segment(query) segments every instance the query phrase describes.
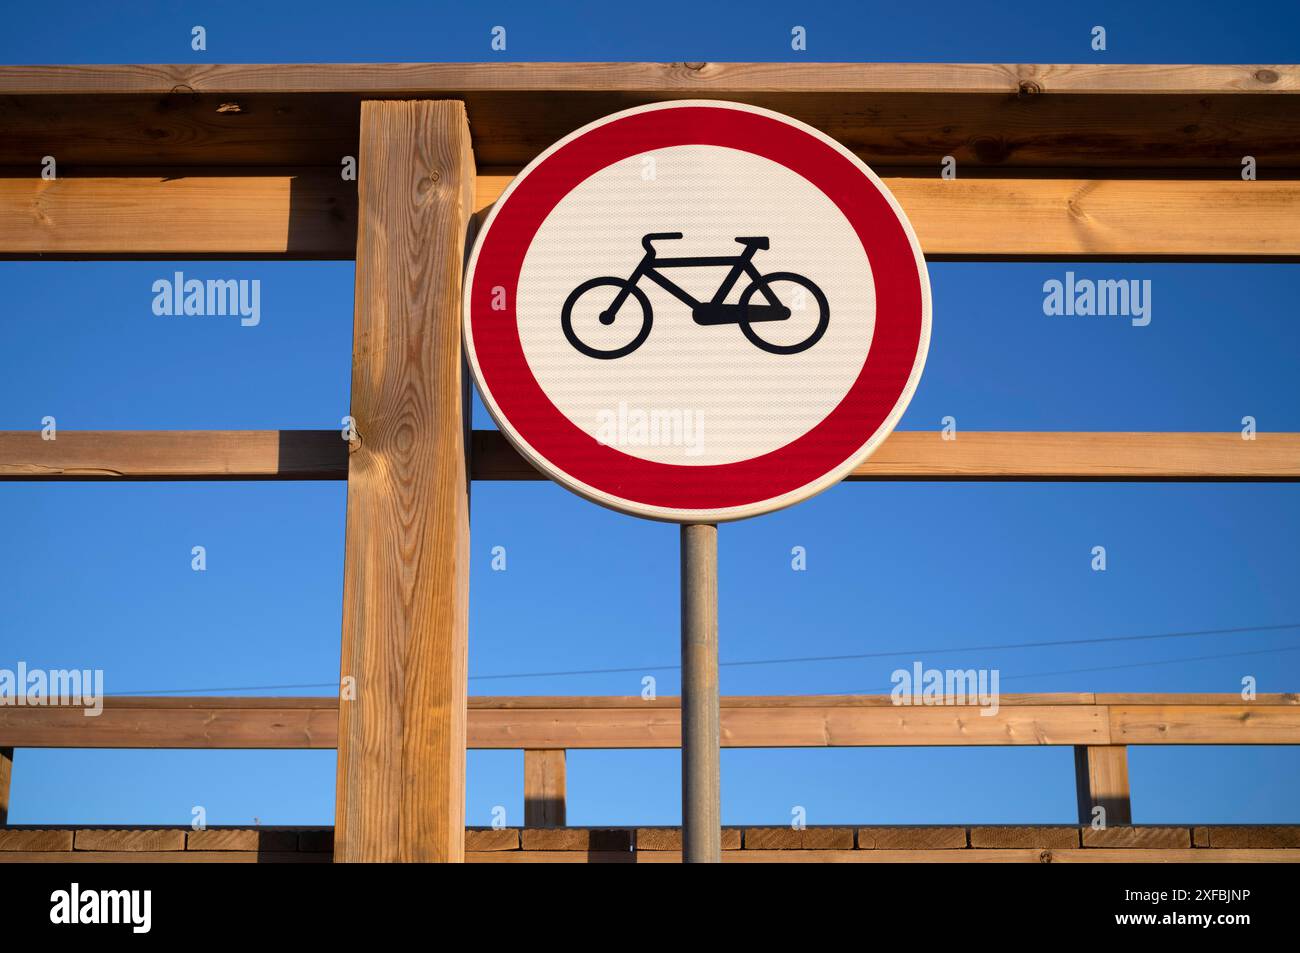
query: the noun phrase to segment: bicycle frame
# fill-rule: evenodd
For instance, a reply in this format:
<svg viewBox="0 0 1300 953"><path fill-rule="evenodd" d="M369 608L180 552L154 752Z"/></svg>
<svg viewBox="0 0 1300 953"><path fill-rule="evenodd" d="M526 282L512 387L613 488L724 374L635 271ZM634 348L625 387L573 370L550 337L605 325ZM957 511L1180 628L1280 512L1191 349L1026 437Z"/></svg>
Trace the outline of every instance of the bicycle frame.
<svg viewBox="0 0 1300 953"><path fill-rule="evenodd" d="M708 305L721 306L743 273L753 281L761 281L761 275L751 262L757 248L749 244L741 254L732 256L661 258L650 248L629 278L627 287L621 289L609 306L607 314L616 314L630 293L629 289L637 284L642 277L647 277L691 308L696 323L706 324L714 322L700 320L700 308L707 303L696 298L660 272L660 269L674 268L732 266ZM780 308L780 302L765 284L759 289L770 305Z"/></svg>

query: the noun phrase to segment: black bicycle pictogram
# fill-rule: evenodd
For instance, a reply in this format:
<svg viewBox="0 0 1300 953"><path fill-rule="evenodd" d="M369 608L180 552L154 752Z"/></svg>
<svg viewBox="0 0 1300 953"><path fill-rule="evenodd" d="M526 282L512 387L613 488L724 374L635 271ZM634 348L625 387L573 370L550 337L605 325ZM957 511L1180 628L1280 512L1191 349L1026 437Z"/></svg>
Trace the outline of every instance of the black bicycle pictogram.
<svg viewBox="0 0 1300 953"><path fill-rule="evenodd" d="M811 348L825 334L829 321L829 306L823 291L808 278L791 272L760 273L751 261L758 250L766 250L771 246L767 237L736 237L745 250L736 256L657 258L653 241L682 239L683 233L646 233L641 241L645 254L629 278L599 277L584 282L571 292L562 309L562 329L569 343L582 354L599 359L616 359L630 354L645 342L652 327L653 313L649 298L637 285L642 277L647 277L690 307L693 320L701 326L737 324L747 339L762 350L775 354L796 354ZM618 321L636 321L635 315L620 314L629 298L634 299L640 308L640 328L629 343L605 350L587 344L574 332L574 307L586 293L603 286L618 289L611 303L597 315L600 325L609 326ZM817 304L818 312L816 327L804 339L790 345L769 342L756 331L754 325L789 320L796 311L806 309L807 299L797 294L800 288ZM710 301L702 302L661 273L661 269L731 265L730 270ZM779 284L792 285L797 308L786 307L772 287ZM736 304L723 303L743 274L751 280ZM750 303L757 293L767 304Z"/></svg>

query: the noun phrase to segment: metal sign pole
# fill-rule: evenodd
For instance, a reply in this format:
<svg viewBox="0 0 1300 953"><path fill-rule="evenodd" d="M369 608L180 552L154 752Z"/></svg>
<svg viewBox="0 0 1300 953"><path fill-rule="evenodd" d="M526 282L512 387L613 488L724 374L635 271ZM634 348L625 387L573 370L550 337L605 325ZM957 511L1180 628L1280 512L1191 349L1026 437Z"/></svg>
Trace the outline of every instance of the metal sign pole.
<svg viewBox="0 0 1300 953"><path fill-rule="evenodd" d="M681 529L682 792L683 814L683 863L721 863L718 647L717 598L717 527L713 524L682 524Z"/></svg>

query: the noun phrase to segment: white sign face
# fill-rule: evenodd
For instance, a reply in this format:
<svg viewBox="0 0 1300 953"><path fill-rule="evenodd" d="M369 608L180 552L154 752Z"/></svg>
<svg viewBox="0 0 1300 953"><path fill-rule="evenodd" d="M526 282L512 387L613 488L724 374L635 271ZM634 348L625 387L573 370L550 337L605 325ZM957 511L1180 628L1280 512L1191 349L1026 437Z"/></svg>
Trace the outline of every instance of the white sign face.
<svg viewBox="0 0 1300 953"><path fill-rule="evenodd" d="M687 522L709 522L755 515L798 502L841 479L891 432L916 387L928 348L930 316L929 280L915 236L893 197L859 159L819 131L776 113L728 102L684 101L640 107L595 122L552 146L514 179L481 229L468 268L464 307L466 353L484 402L507 437L542 473L597 502L636 515Z"/></svg>

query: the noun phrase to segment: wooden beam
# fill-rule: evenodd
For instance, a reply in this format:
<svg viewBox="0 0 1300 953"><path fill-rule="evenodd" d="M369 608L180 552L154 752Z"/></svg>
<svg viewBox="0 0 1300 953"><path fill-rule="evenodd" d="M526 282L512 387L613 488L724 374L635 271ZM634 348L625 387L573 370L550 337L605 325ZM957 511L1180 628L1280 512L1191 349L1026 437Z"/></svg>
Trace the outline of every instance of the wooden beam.
<svg viewBox="0 0 1300 953"><path fill-rule="evenodd" d="M1015 93L1031 83L1038 93L1203 95L1300 92L1300 67L1293 65L980 64L968 63L598 63L485 63L309 64L36 65L0 67L0 95L109 94L166 94L181 88L190 93L340 92L416 96L457 91L657 92L667 90L714 93L751 91L959 93Z"/></svg>
<svg viewBox="0 0 1300 953"><path fill-rule="evenodd" d="M1300 434L1257 434L1255 440L1245 440L1237 433L1090 433L960 432L955 440L945 441L939 432L894 432L871 458L854 470L848 480L982 480L1163 481L1300 480ZM474 479L509 480L543 479L498 431L475 431L473 447Z"/></svg>
<svg viewBox="0 0 1300 953"><path fill-rule="evenodd" d="M1086 694L1027 694L1002 697L997 716L984 716L978 707L953 705L895 706L888 696L722 697L721 708L724 747L773 747L1026 745L1225 744L1300 744L1300 707L1291 696L1272 696L1247 703L1232 695L1195 704L1178 704L1178 696L1151 695L1120 707L1093 703ZM105 698L102 714L88 718L80 706L0 706L0 747L177 748L332 748L337 744L337 698L115 698ZM489 749L671 748L680 744L679 699L662 697L650 702L633 697L474 697L469 700L467 747Z"/></svg>
<svg viewBox="0 0 1300 953"><path fill-rule="evenodd" d="M175 699L107 699L100 715L88 718L83 708L51 706L32 707L0 706L0 744L15 747L63 748L226 749L335 749L338 725L338 699L190 699L186 705L165 704Z"/></svg>
<svg viewBox="0 0 1300 953"><path fill-rule="evenodd" d="M458 861L463 859L468 619L468 479L463 425L460 323L461 279L474 187L474 166L465 111L461 102L366 102L362 106L352 407L360 442L349 466L342 643L343 702L340 706L335 858L344 861Z"/></svg>
<svg viewBox="0 0 1300 953"><path fill-rule="evenodd" d="M939 178L937 170L928 177L884 175L884 181L908 215L924 254L929 260L1026 258L1078 260L1095 257L1220 259L1281 257L1290 259L1300 254L1300 182L1283 181L1032 178ZM513 179L513 175L499 171L480 176L476 201L480 209L492 205Z"/></svg>
<svg viewBox="0 0 1300 953"><path fill-rule="evenodd" d="M526 749L524 753L524 788L525 826L531 828L545 828L564 827L566 823L566 751L561 749Z"/></svg>
<svg viewBox="0 0 1300 953"><path fill-rule="evenodd" d="M1259 434L1250 442L1233 433L1097 433L961 432L955 441L944 441L938 432L894 432L874 455L850 475L848 480L1159 481L1294 481L1300 479L1300 434ZM56 440L44 441L39 431L0 431L0 480L299 480L346 479L350 447L337 431L60 431ZM523 460L499 431L479 430L472 432L472 478L476 480L542 480L542 475Z"/></svg>
<svg viewBox="0 0 1300 953"><path fill-rule="evenodd" d="M0 746L0 828L8 824L8 819L14 750L12 746Z"/></svg>
<svg viewBox="0 0 1300 953"><path fill-rule="evenodd" d="M1300 257L1300 182L976 177L941 180L936 171L927 177L885 175L885 181L910 217L926 256L933 260L1138 258L1238 260ZM0 170L0 257L127 258L207 258L352 259L356 248L356 186L333 169L182 169L84 172L50 181L16 169ZM475 211L493 204L513 178L497 170L477 177Z"/></svg>
<svg viewBox="0 0 1300 953"><path fill-rule="evenodd" d="M337 168L343 155L357 155L357 119L361 97L445 98L465 101L480 163L519 166L571 130L618 109L666 99L707 98L741 101L778 110L819 127L877 165L916 165L935 170L945 155L954 155L960 168L1059 166L1210 167L1236 178L1246 146L1264 171L1300 167L1293 95L1300 84L1300 69L1283 65L824 64L826 63L204 64L132 66L12 66L0 68L0 164L38 168L43 155L55 155L60 164L317 165Z"/></svg>
<svg viewBox="0 0 1300 953"><path fill-rule="evenodd" d="M34 175L0 177L0 254L13 257L22 255L182 257L245 256L315 259L352 259L356 253L356 183L343 181L339 170L317 169L288 170L157 170L137 175L89 174L46 180Z"/></svg>
<svg viewBox="0 0 1300 953"><path fill-rule="evenodd" d="M0 480L341 480L347 478L349 447L340 431L58 431L54 440L45 440L39 430L23 431L0 431Z"/></svg>
<svg viewBox="0 0 1300 953"><path fill-rule="evenodd" d="M1089 828L1094 822L1094 808L1104 808L1103 822L1106 827L1132 824L1126 747L1122 745L1095 746L1076 746L1074 750L1079 823Z"/></svg>
<svg viewBox="0 0 1300 953"><path fill-rule="evenodd" d="M1109 707L1111 740L1116 744L1295 744L1300 730L1300 710L1294 706L1267 706L1254 702L1243 702L1236 706L1113 706Z"/></svg>

